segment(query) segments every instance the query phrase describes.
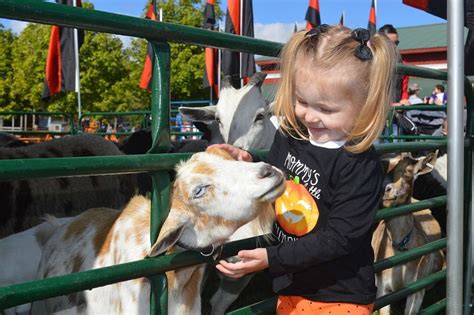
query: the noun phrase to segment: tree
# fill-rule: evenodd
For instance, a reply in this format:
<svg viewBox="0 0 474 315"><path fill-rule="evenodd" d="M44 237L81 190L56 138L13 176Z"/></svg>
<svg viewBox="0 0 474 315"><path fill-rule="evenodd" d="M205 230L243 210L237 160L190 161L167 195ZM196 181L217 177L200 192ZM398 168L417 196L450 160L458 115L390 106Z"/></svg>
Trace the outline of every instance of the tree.
<svg viewBox="0 0 474 315"><path fill-rule="evenodd" d="M4 109L9 110L35 110L44 109L45 105L42 103L40 98L42 93L43 87L45 63L49 40L50 26L29 23L19 36L12 42L11 68L13 72L10 84L9 100Z"/></svg>
<svg viewBox="0 0 474 315"><path fill-rule="evenodd" d="M10 103L9 96L13 73L12 64L12 44L15 38L14 34L10 30L4 29L4 25L0 24L0 56L3 56L0 60L0 108L6 107L6 105Z"/></svg>

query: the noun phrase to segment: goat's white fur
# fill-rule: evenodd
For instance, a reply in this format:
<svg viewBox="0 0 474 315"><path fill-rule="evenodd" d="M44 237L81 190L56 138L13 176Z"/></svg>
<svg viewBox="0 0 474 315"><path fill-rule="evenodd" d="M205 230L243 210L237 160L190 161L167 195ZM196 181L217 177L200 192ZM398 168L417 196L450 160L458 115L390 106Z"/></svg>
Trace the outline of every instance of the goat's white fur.
<svg viewBox="0 0 474 315"><path fill-rule="evenodd" d="M438 158L435 167L432 172L433 177L441 184L444 189L447 189L447 180L448 176L447 171L448 166L447 164L448 154L445 154L439 157Z"/></svg>
<svg viewBox="0 0 474 315"><path fill-rule="evenodd" d="M58 219L47 216L48 221L29 229L19 233L13 234L0 240L1 265L0 272L0 287L4 287L10 285L27 282L36 280L36 275L41 256L41 248L35 236L38 232L42 239L47 239L50 234L44 234L43 230L53 230L70 221L73 218L60 218ZM30 302L16 306L2 311L7 315L24 313L28 314L31 306Z"/></svg>
<svg viewBox="0 0 474 315"><path fill-rule="evenodd" d="M274 135L277 129L276 125L278 124L275 118L271 121L272 104L268 103L263 96L261 90L261 86L265 78L266 74L258 72L253 75L249 83L240 89L235 89L230 83L230 78L224 78L217 105L197 108L195 107L181 107L180 110L184 117L194 121L209 123L219 119L219 128L225 143L232 144L245 150L254 149L269 149L273 141Z"/></svg>
<svg viewBox="0 0 474 315"><path fill-rule="evenodd" d="M256 225L260 218L264 222L275 219L270 204L284 189L284 178L280 171L264 163L248 163L232 160L223 151L197 153L187 162L177 167L177 176L173 188L170 212L162 227L157 240L150 249L149 233L150 201L142 196L134 197L122 212L103 208L90 210L76 217L73 221L57 230L44 245L42 258L39 270L39 277L48 277L107 266L141 259L147 256L155 256L170 250L178 250L177 243L188 248L199 248L223 243L241 226L253 220ZM131 314L148 314L150 285L146 279L141 278L94 289L67 296L52 298L45 301L45 309L48 314L108 314L112 313ZM173 271L167 272L169 291L168 300L169 314L201 314L200 294L203 266L193 266Z"/></svg>

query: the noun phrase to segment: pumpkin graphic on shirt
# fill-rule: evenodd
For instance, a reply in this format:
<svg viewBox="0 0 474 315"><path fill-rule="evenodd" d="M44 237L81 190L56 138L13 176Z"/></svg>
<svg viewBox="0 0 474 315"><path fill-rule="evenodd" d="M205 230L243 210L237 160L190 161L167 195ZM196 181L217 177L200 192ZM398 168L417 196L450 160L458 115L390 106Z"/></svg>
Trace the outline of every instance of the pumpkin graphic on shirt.
<svg viewBox="0 0 474 315"><path fill-rule="evenodd" d="M279 224L286 232L298 236L304 235L311 231L316 226L319 216L319 212L318 207L315 201L304 185L299 183L299 177L297 176L292 180L287 180L285 192L275 201L275 207L276 217Z"/></svg>

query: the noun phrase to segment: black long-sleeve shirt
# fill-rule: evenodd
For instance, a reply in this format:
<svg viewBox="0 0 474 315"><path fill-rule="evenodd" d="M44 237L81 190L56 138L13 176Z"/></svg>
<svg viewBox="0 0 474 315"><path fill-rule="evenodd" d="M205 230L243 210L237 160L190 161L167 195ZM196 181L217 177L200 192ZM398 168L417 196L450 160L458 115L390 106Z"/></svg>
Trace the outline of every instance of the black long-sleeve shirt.
<svg viewBox="0 0 474 315"><path fill-rule="evenodd" d="M277 199L275 203L277 209L277 221L272 232L280 244L267 248L270 274L273 278L273 287L275 292L282 295L299 295L311 300L326 302L345 302L363 304L368 304L374 302L376 290L373 263L374 257L371 245L372 230L376 211L379 207L382 194L383 171L374 148L360 154L348 153L342 146L322 147L309 142L297 140L277 132L268 156L267 162L281 169L290 177L297 177L316 202L316 207L310 211L291 210ZM305 216L308 231L294 230L291 224L301 222L301 215ZM295 236L291 231L298 231ZM313 229L316 216L317 222Z"/></svg>

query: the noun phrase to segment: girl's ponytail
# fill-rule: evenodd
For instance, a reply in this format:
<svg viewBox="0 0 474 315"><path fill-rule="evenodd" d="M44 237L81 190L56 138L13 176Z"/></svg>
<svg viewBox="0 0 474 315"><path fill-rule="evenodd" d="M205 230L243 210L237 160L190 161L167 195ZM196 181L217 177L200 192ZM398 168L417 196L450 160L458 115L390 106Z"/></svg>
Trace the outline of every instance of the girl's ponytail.
<svg viewBox="0 0 474 315"><path fill-rule="evenodd" d="M368 149L372 144L381 134L384 127L389 109L393 101L393 88L396 62L398 58L395 46L383 35L377 34L370 39L369 44L373 57L368 65L370 68L369 72L367 97L365 103L361 108L358 116L355 121L350 138L356 140L353 145L347 145L347 150L354 153L359 153Z"/></svg>

